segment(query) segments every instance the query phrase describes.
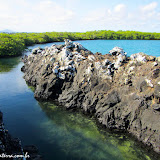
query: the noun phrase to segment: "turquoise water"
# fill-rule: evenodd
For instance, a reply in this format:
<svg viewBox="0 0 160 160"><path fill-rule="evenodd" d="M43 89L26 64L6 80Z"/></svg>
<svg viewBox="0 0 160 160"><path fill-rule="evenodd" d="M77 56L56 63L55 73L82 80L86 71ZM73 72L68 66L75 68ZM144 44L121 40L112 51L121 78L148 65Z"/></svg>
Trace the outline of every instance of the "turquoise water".
<svg viewBox="0 0 160 160"><path fill-rule="evenodd" d="M33 87L28 87L23 78L23 74L20 70L23 64L20 60L20 56L19 58L0 59L0 109L4 114L4 122L6 127L9 131L14 137L19 137L22 141L22 145L32 144L36 145L39 149L45 160L151 160L149 159L156 160L156 158L149 153L145 151L145 149L140 147L139 144L125 135L115 134L108 132L103 129L98 128L94 119L95 118L90 118L80 113L76 112L65 111L63 108L58 107L50 102L40 102L34 99ZM44 44L40 46L49 46L52 44ZM92 41L87 41L88 47ZM41 45L36 45L29 48L37 47ZM82 44L87 42L85 41L81 41ZM30 52L25 53L30 55Z"/></svg>
<svg viewBox="0 0 160 160"><path fill-rule="evenodd" d="M160 56L160 40L84 40L80 41L75 41L81 43L84 47L90 50L94 53L99 52L103 54L105 54L109 52L110 50L116 46L123 48L126 53L127 51L127 55L130 56L132 54L140 52L143 52L149 55L158 56L156 57ZM64 42L55 42L58 44L64 44ZM43 47L47 45L46 44L38 45ZM52 46L50 45L54 43L48 43L47 46ZM33 46L32 46L33 48L35 47Z"/></svg>

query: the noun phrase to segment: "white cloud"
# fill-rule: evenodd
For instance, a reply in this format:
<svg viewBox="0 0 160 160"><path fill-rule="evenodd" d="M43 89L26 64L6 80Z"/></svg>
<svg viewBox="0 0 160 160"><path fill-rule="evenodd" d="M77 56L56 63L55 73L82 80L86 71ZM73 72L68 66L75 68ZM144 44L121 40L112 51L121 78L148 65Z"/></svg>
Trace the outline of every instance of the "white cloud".
<svg viewBox="0 0 160 160"><path fill-rule="evenodd" d="M141 10L144 12L153 11L158 5L158 3L157 2L153 2L149 4L141 7Z"/></svg>
<svg viewBox="0 0 160 160"><path fill-rule="evenodd" d="M115 6L114 11L115 12L117 13L122 12L126 9L126 6L123 4L119 4Z"/></svg>
<svg viewBox="0 0 160 160"><path fill-rule="evenodd" d="M100 26L102 28L106 28L103 26L113 26L114 24L118 25L122 25L125 19L126 19L126 15L128 14L126 6L123 4L119 4L117 5L113 8L112 9L110 8L100 8L88 13L88 15L87 15L82 19L82 23L89 23L93 22L91 23L96 26Z"/></svg>
<svg viewBox="0 0 160 160"><path fill-rule="evenodd" d="M84 19L83 17L83 21L89 22L90 21L108 21L108 22L116 20L116 21L121 20L122 22L123 18L125 18L127 13L126 6L123 4L119 4L115 6L112 10L107 8L104 8L94 9L94 11L88 13L85 17Z"/></svg>
<svg viewBox="0 0 160 160"><path fill-rule="evenodd" d="M156 2L154 2L147 5L139 7L138 9L138 7L132 10L130 10L127 8L129 7L124 4L118 4L108 9L106 8L104 13L104 9L102 8L95 10L87 15L85 17L82 21L83 23L83 21L87 24L88 21L88 25L92 20L92 25L96 28L93 30L97 29L101 29L106 28L104 29L119 30L137 30L148 31L144 29L147 29L149 26L152 30L155 26L157 27L158 20L160 20L158 17L160 17L160 11L159 13L155 10L158 5ZM98 11L102 10L101 11L101 12Z"/></svg>
<svg viewBox="0 0 160 160"><path fill-rule="evenodd" d="M113 11L112 14L113 19L120 21L123 21L125 18L126 20L126 18L128 14L128 13L126 5L122 4L119 4L115 6Z"/></svg>
<svg viewBox="0 0 160 160"><path fill-rule="evenodd" d="M156 17L158 21L159 20L160 22L160 12L158 12Z"/></svg>
<svg viewBox="0 0 160 160"><path fill-rule="evenodd" d="M53 1L49 0L40 0L40 1L36 3L32 3L31 1L23 0L15 0L13 4L9 2L9 0L4 1L0 0L0 18L1 24L0 29L6 29L6 27L13 30L19 31L23 31L27 30L32 31L45 31L47 27L47 26L64 25L71 22L70 21L74 18L74 12L70 9L63 7L57 3ZM51 31L53 31L55 27L51 28L50 26Z"/></svg>
<svg viewBox="0 0 160 160"><path fill-rule="evenodd" d="M0 3L0 12L2 13L8 10L9 8L6 4L2 3ZM0 2L1 2L1 1L0 0Z"/></svg>
<svg viewBox="0 0 160 160"><path fill-rule="evenodd" d="M139 20L140 19L143 21L152 21L152 24L154 20L157 20L158 14L157 8L158 4L157 2L153 2L151 3L150 3L146 5L139 7L139 11L138 9L136 16L137 14Z"/></svg>
<svg viewBox="0 0 160 160"><path fill-rule="evenodd" d="M42 15L44 19L42 20L46 20L45 19L49 21L49 22L53 22L57 23L62 21L66 21L72 19L74 15L73 11L71 10L66 9L62 7L56 3L52 1L48 1L50 0L46 1L41 1L38 6L35 6L34 8L40 15L41 13L41 17Z"/></svg>
<svg viewBox="0 0 160 160"><path fill-rule="evenodd" d="M78 31L95 30L102 29L121 30L119 29L126 30L124 29L131 30L139 30L139 27L141 27L140 29L148 27L152 28L156 26L157 30L159 30L157 26L160 22L160 11L158 8L158 1L150 3L146 5L140 6L135 7L137 8L132 8L132 6L127 6L126 3L115 4L112 8L109 4L105 6L101 6L97 1L97 7L86 6L90 3L86 3L84 7L82 6L84 5L82 0L65 0L61 1L55 0L33 0L35 1L27 0L13 0L15 1L7 0L0 0L0 30L5 29L9 29L17 31L32 31L36 32L49 31Z"/></svg>
<svg viewBox="0 0 160 160"><path fill-rule="evenodd" d="M85 22L99 21L103 19L104 19L104 18L106 15L107 9L103 8L99 8L101 9L97 9L91 12L90 12L86 15L85 16L82 21Z"/></svg>
<svg viewBox="0 0 160 160"><path fill-rule="evenodd" d="M81 0L65 0L65 6L69 9L76 10L77 6L79 6L79 3L81 3Z"/></svg>

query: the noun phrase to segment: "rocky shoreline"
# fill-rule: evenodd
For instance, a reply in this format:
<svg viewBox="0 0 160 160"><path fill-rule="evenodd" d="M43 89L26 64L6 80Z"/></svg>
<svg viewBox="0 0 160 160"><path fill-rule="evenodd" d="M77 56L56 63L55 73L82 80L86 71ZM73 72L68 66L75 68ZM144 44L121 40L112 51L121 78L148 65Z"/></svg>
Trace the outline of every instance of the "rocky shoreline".
<svg viewBox="0 0 160 160"><path fill-rule="evenodd" d="M33 50L32 54L23 58L24 65L21 70L24 72L24 79L31 85L35 87L35 96L37 99L52 100L56 100L59 104L64 106L67 109L82 109L85 113L94 114L98 121L98 122L112 130L126 131L134 135L137 139L153 149L156 153L160 154L160 77L160 63L158 58L141 53L133 54L129 58L122 48L116 47L107 54L103 55L99 53L94 54L90 51L84 48L81 44L73 42L69 40L65 40L65 45L53 45L44 49L40 48L37 48Z"/></svg>
<svg viewBox="0 0 160 160"><path fill-rule="evenodd" d="M0 112L0 158L10 160L14 159L25 160L42 160L42 156L38 154L38 150L36 146L32 145L30 145L22 147L22 146L21 142L19 138L13 138L9 133L7 129L6 131L3 121L3 114L4 113Z"/></svg>

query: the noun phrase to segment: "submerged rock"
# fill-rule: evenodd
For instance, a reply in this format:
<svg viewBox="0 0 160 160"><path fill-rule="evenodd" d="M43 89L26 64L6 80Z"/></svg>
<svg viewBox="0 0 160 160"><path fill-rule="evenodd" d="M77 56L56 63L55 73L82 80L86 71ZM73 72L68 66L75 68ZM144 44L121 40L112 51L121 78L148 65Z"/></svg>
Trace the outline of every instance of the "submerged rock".
<svg viewBox="0 0 160 160"><path fill-rule="evenodd" d="M122 48L116 47L111 50L109 54L104 55L98 54L93 54L78 43L75 43L69 40L65 40L65 44L60 47L57 45L45 49L45 54L40 53L27 56L23 58L24 65L22 69L24 73L24 77L27 82L35 87L35 97L40 99L51 100L56 100L67 109L80 108L85 112L94 114L99 122L105 126L111 129L121 130L129 132L145 144L153 148L154 151L160 153L159 147L160 141L159 137L160 133L160 112L159 108L160 102L160 79L159 75L160 65L159 61L154 57L145 55L144 53L135 54L130 57L128 57ZM54 50L58 48L58 52Z"/></svg>
<svg viewBox="0 0 160 160"><path fill-rule="evenodd" d="M39 152L37 147L33 145L27 145L23 147L23 151L24 153L28 153L29 156L30 154L30 158L26 158L29 160L42 160L42 156L38 154Z"/></svg>

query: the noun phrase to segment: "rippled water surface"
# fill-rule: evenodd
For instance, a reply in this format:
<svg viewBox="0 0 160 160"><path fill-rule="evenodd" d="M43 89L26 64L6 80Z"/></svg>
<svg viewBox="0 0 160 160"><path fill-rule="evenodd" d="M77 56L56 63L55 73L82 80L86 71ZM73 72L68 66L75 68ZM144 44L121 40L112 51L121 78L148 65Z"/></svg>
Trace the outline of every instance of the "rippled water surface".
<svg viewBox="0 0 160 160"><path fill-rule="evenodd" d="M147 152L142 148L136 142L124 135L116 134L111 133L97 127L95 120L84 115L79 112L66 111L62 108L57 106L50 102L39 102L34 99L33 87L28 87L23 78L23 74L20 70L23 64L20 60L19 61L20 57L16 58L0 59L0 109L4 114L4 122L6 127L9 131L14 137L19 137L22 141L22 145L31 144L35 144L39 149L45 160L114 160L149 160L151 159L156 160L151 154ZM85 43L84 46L89 49L89 47L93 41L81 41L82 44ZM102 52L107 51L113 48L111 46L98 52ZM39 46L49 46L52 44L44 44L30 47L31 48ZM99 44L99 40L93 43ZM90 49L94 52L94 48ZM160 42L155 41L156 44ZM30 54L28 51L26 54Z"/></svg>

